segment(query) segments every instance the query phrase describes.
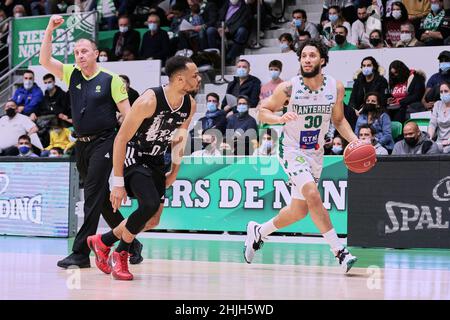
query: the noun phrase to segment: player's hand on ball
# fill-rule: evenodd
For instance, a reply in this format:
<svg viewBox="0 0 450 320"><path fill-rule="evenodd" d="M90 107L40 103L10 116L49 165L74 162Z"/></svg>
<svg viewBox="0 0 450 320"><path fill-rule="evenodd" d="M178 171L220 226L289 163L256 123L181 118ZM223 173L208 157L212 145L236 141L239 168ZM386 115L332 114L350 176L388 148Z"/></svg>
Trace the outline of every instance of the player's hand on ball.
<svg viewBox="0 0 450 320"><path fill-rule="evenodd" d="M166 188L168 188L175 182L176 178L176 174L170 171L166 173Z"/></svg>
<svg viewBox="0 0 450 320"><path fill-rule="evenodd" d="M58 15L52 15L50 18L47 28L53 31L54 30L56 29L64 23L64 19L62 16Z"/></svg>
<svg viewBox="0 0 450 320"><path fill-rule="evenodd" d="M127 197L127 193L126 192L125 187L120 187L114 186L116 187L113 187L110 195L110 199L113 209L114 213L115 212L120 208L121 204L126 202Z"/></svg>
<svg viewBox="0 0 450 320"><path fill-rule="evenodd" d="M279 123L282 124L283 124L289 121L293 121L298 119L298 115L296 113L292 112L288 112L284 114L280 117L280 119Z"/></svg>

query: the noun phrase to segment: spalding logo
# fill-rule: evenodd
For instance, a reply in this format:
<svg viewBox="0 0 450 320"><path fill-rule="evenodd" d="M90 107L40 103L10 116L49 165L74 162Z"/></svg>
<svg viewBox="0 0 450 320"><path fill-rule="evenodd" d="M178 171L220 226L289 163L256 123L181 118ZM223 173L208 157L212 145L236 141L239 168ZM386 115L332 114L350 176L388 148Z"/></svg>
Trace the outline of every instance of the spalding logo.
<svg viewBox="0 0 450 320"><path fill-rule="evenodd" d="M9 177L4 173L0 173L0 194L4 193L8 187L9 183Z"/></svg>

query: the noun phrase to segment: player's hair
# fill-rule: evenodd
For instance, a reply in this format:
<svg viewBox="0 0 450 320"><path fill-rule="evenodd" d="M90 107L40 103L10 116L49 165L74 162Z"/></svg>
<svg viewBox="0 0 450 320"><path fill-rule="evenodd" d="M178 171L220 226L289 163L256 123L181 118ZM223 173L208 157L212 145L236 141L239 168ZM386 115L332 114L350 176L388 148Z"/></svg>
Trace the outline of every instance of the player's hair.
<svg viewBox="0 0 450 320"><path fill-rule="evenodd" d="M46 79L53 79L51 80L55 81L55 76L53 74L49 73L48 73L44 75L43 78L44 82Z"/></svg>
<svg viewBox="0 0 450 320"><path fill-rule="evenodd" d="M316 48L319 52L321 58L325 59L325 63L321 67L325 67L329 61L328 50L327 46L320 40L316 39L309 39L302 43L297 52L298 57L301 58L301 56L303 49L307 46L312 46Z"/></svg>
<svg viewBox="0 0 450 320"><path fill-rule="evenodd" d="M75 43L75 47L79 42L84 41L88 41L91 45L94 50L98 50L96 42L91 39L87 38L82 38L78 39Z"/></svg>
<svg viewBox="0 0 450 320"><path fill-rule="evenodd" d="M173 56L166 61L165 68L165 72L169 78L169 79L176 73L182 71L187 70L187 64L189 63L193 63L192 59L182 56Z"/></svg>
<svg viewBox="0 0 450 320"><path fill-rule="evenodd" d="M375 137L376 132L375 128L373 126L366 123L367 124L363 124L361 125L359 130L361 131L361 129L369 129L373 137L374 135Z"/></svg>
<svg viewBox="0 0 450 320"><path fill-rule="evenodd" d="M274 67L280 69L281 72L282 68L282 62L278 60L272 60L269 64L269 68Z"/></svg>

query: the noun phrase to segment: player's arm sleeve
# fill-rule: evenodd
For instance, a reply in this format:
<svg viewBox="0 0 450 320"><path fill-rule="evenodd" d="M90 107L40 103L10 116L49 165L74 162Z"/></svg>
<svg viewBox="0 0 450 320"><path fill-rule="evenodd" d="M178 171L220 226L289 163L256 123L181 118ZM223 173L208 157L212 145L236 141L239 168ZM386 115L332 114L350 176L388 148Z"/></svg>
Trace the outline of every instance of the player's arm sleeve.
<svg viewBox="0 0 450 320"><path fill-rule="evenodd" d="M126 90L126 86L122 80L118 75L114 75L112 80L111 83L111 89L112 97L116 104L124 100L128 99L128 94Z"/></svg>
<svg viewBox="0 0 450 320"><path fill-rule="evenodd" d="M75 66L73 65L67 64L63 64L63 78L61 79L68 87L70 84L70 78L72 74L75 69Z"/></svg>

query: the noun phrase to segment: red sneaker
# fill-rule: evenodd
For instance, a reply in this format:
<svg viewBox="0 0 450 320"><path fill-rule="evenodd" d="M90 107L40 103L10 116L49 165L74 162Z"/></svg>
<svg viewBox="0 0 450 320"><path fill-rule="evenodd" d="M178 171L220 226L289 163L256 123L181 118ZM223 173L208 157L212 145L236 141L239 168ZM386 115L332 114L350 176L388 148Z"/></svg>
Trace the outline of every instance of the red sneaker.
<svg viewBox="0 0 450 320"><path fill-rule="evenodd" d="M107 274L111 274L111 268L109 264L108 263L108 259L111 247L106 246L102 241L101 238L101 234L96 234L98 235L89 236L87 239L87 243L89 247L95 254L96 259L95 261L98 268L99 269L103 272Z"/></svg>
<svg viewBox="0 0 450 320"><path fill-rule="evenodd" d="M112 272L112 276L117 280L131 280L133 279L133 275L129 272L128 265L128 259L130 255L129 253L125 251L119 252L114 251L110 257L109 256L108 262L111 268Z"/></svg>

